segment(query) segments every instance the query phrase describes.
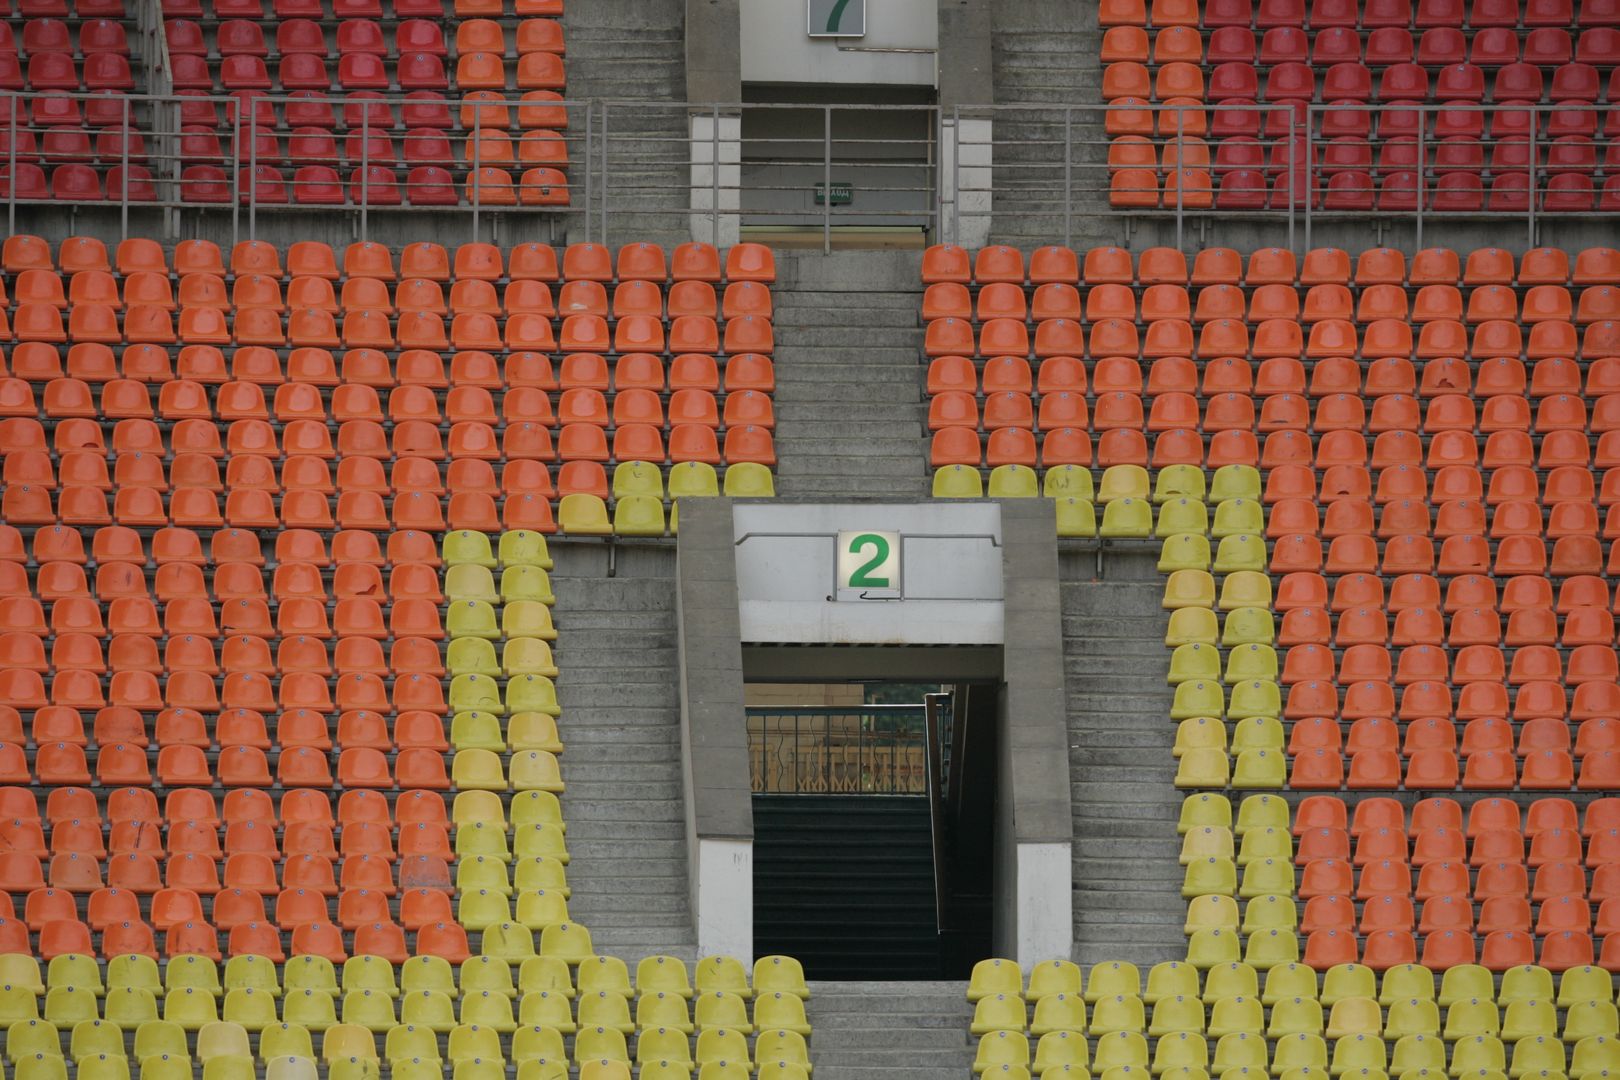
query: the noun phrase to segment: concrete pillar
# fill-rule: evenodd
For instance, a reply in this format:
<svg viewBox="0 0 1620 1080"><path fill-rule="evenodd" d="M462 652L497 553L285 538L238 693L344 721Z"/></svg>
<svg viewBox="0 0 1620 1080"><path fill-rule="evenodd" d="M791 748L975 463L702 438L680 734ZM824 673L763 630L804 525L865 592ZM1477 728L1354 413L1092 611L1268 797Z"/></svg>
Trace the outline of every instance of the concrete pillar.
<svg viewBox="0 0 1620 1080"><path fill-rule="evenodd" d="M741 73L740 0L686 0L686 38L687 100L695 105L689 120L690 146L690 227L693 238L727 248L738 241L740 199Z"/></svg>
<svg viewBox="0 0 1620 1080"><path fill-rule="evenodd" d="M1038 500L1010 500L1002 503L1003 585L1005 612L1004 674L997 756L998 787L994 945L997 955L1015 957L1025 968L1053 958L1069 958L1073 946L1072 821L1061 618L1054 508Z"/></svg>
<svg viewBox="0 0 1620 1080"><path fill-rule="evenodd" d="M740 630L731 499L688 499L682 512L677 547L677 610L682 749L690 896L699 955L753 956L753 896L751 791L744 704Z"/></svg>
<svg viewBox="0 0 1620 1080"><path fill-rule="evenodd" d="M991 146L994 128L993 113L980 107L994 104L991 0L938 0L938 43L937 62L938 100L941 111L940 151L942 164L940 237L974 249L989 243L993 207L991 171L993 164Z"/></svg>

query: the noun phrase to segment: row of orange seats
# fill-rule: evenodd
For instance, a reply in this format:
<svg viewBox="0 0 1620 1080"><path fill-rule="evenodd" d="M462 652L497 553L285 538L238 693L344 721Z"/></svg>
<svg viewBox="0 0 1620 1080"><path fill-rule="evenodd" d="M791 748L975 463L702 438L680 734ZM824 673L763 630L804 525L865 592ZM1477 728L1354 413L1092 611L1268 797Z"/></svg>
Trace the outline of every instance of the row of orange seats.
<svg viewBox="0 0 1620 1080"><path fill-rule="evenodd" d="M1578 807L1574 800L1552 797L1536 799L1521 809L1520 803L1508 798L1479 799L1469 804L1466 816L1459 801L1438 797L1419 800L1409 808L1395 798L1362 798L1351 803L1334 796L1311 796L1300 801L1292 816L1291 831L1297 836L1316 828L1347 829L1354 838L1383 828L1415 833L1440 828L1463 832L1470 839L1485 830L1513 829L1532 839L1544 831L1558 829L1588 837L1620 826L1620 799L1609 797L1593 799Z"/></svg>
<svg viewBox="0 0 1620 1080"><path fill-rule="evenodd" d="M1420 963L1434 971L1475 962L1496 973L1523 965L1538 965L1555 972L1601 963L1605 968L1620 968L1620 934L1604 939L1601 960L1594 956L1594 942L1588 933L1560 932L1544 939L1538 956L1534 937L1514 931L1497 931L1486 935L1481 943L1470 933L1439 931L1425 936L1420 955L1415 937L1408 931L1382 930L1368 936L1364 946L1358 946L1357 935L1336 929L1323 929L1308 935L1303 960L1305 966L1322 971L1339 964L1360 963L1379 972L1403 965Z"/></svg>
<svg viewBox="0 0 1620 1080"><path fill-rule="evenodd" d="M1274 543L1269 568L1274 575L1300 571L1334 574L1377 573L1393 576L1411 573L1453 575L1494 574L1501 577L1548 574L1559 578L1598 574L1620 575L1620 546L1611 543L1607 563L1598 540L1589 536L1566 536L1550 543L1539 537L1515 536L1497 542L1494 558L1489 540L1477 535L1452 536L1441 541L1437 555L1435 542L1429 537L1399 537L1381 544L1369 535L1346 535L1332 540L1325 553L1321 538L1295 533Z"/></svg>
<svg viewBox="0 0 1620 1080"><path fill-rule="evenodd" d="M266 675L313 674L318 676L363 674L386 675L391 669L378 640L366 636L339 639L334 653L317 635L287 636L272 655L269 636L233 633L216 643L216 636L193 633L170 634L160 657L158 639L145 634L112 635L104 650L100 635L77 630L58 630L49 635L30 630L8 629L0 638L0 654L5 666L44 674L78 669L102 675L110 670L147 672L154 675L199 672L208 675L248 672ZM52 706L56 711L35 720L36 741L66 740L83 744L83 728L74 707ZM408 636L395 639L389 654L394 662L430 661L423 674L442 674L442 664L431 638ZM5 604L3 616L19 614L15 605ZM231 737L221 742L254 742L250 737ZM384 748L388 745L386 725L379 731ZM52 638L48 660L46 652L46 637ZM66 624L66 600L60 623ZM5 741L22 741L7 735Z"/></svg>
<svg viewBox="0 0 1620 1080"><path fill-rule="evenodd" d="M1587 285L1620 284L1620 249L1591 246L1572 255L1565 249L1545 247L1529 249L1517 262L1506 248L1479 248L1465 254L1450 248L1423 248L1409 259L1403 251L1387 247L1365 249L1354 258L1341 248L1313 248L1301 259L1288 249L1276 247L1253 249L1247 260L1234 249L1217 247L1197 251L1189 271L1187 255L1176 248L1150 247L1136 256L1128 249L1113 246L1093 248L1081 253L1059 245L1042 246L1031 253L1027 268L1022 251L1005 245L989 246L972 253L956 244L930 246L923 256L922 282L1042 284L1238 285L1297 284L1307 287L1320 284L1393 285Z"/></svg>
<svg viewBox="0 0 1620 1080"><path fill-rule="evenodd" d="M126 346L118 359L106 343L77 343L68 347L65 366L58 346L34 341L12 346L9 358L0 355L0 374L39 384L64 376L97 385L123 379L144 383L164 383L179 378L212 387L236 380L271 387L294 381L327 388L354 386L384 389L402 385L419 385L439 389L473 385L490 391L528 387L549 391L579 387L599 389L720 389L723 374L725 390L774 390L774 369L770 357L752 352L723 357L697 353L675 355L665 371L664 358L644 352L619 355L610 369L605 357L597 353L564 354L554 370L551 356L537 351L508 352L504 364L484 349L455 351L447 366L442 354L427 350L402 350L392 360L386 352L370 348L343 351L341 365L330 349L303 346L289 351L284 368L277 352L261 345L234 348L229 364L219 346L185 345L172 358L168 349L151 343Z"/></svg>
<svg viewBox="0 0 1620 1080"><path fill-rule="evenodd" d="M963 283L943 282L926 287L922 318L986 321L1003 318L1040 322L1056 318L1092 322L1114 319L1151 323L1165 318L1202 323L1220 319L1243 319L1254 324L1275 318L1296 318L1308 324L1329 320L1351 320L1365 325L1387 317L1421 323L1439 320L1463 321L1471 325L1495 319L1532 323L1559 320L1583 325L1620 315L1620 295L1611 284L1578 289L1578 301L1564 285L1529 285L1521 299L1512 286L1493 285L1472 287L1465 307L1460 289L1449 285L1422 286L1411 299L1401 286L1386 284L1352 288L1337 283L1308 286L1302 300L1300 288L1288 283L1254 286L1247 296L1240 286L1223 284L1200 287L1195 301L1185 286L1166 284L1146 285L1139 292L1122 283L1090 286L1083 301L1076 286L1058 283L1040 284L1027 297L1023 285L999 282L979 287L976 298Z"/></svg>
<svg viewBox="0 0 1620 1080"><path fill-rule="evenodd" d="M115 487L140 486L162 491L174 488L202 487L214 491L255 489L275 495L285 491L312 490L329 496L338 490L374 492L383 496L403 496L418 492L442 498L449 491L480 493L494 496L599 493L608 487L606 470L601 462L580 460L561 462L554 486L550 467L544 462L525 458L505 462L498 476L492 463L478 458L454 458L442 476L436 463L424 458L406 457L395 460L389 470L375 457L348 457L338 463L335 486L329 462L309 454L287 457L278 470L273 458L251 455L230 458L222 485L217 461L202 454L178 455L167 469L137 452L119 456L110 478L104 457L79 450L62 455L60 474L63 486ZM5 484L27 484L52 490L58 477L46 452L28 451L8 459L1 472ZM28 582L11 578L4 565L0 565L0 596L28 595ZM121 583L97 583L104 603ZM41 586L41 598L58 587L53 583Z"/></svg>
<svg viewBox="0 0 1620 1080"><path fill-rule="evenodd" d="M1367 717L1353 721L1346 736L1338 721L1325 717L1312 717L1292 723L1287 753L1296 756L1317 751L1341 752L1351 756L1364 751L1396 752L1408 757L1424 749L1455 750L1459 744L1454 721L1432 717L1406 724L1404 740L1398 723L1383 717ZM1569 725L1564 720L1545 717L1525 721L1520 727L1516 746L1511 722L1498 717L1480 717L1466 722L1461 742L1464 756L1480 750L1513 753L1524 759L1545 749L1568 751L1570 747ZM1575 741L1576 754L1583 758L1591 754L1620 749L1620 733L1610 718L1596 718L1580 722Z"/></svg>
<svg viewBox="0 0 1620 1080"><path fill-rule="evenodd" d="M146 453L158 457L192 455L218 459L246 453L271 461L282 456L312 456L327 461L361 456L383 461L410 458L499 461L612 460L722 462L716 427L693 422L672 427L666 452L662 431L653 424L627 424L616 427L611 454L604 425L580 422L563 425L554 448L549 425L523 421L506 425L499 438L490 424L469 421L452 425L447 438L438 425L428 421L402 421L389 432L377 421L355 420L339 424L335 443L329 425L315 420L291 420L279 435L266 420L231 420L222 443L219 424L196 417L175 422L166 441L156 421L130 417L114 423L112 446L114 454ZM725 452L727 460L775 464L770 427L746 423L726 429ZM100 425L89 418L66 418L53 424L59 452L104 450ZM0 450L47 453L43 425L31 418L0 419ZM752 399L736 408L757 408L762 417L770 399L750 391L728 396L728 402L752 393ZM90 524L98 523L102 512L94 496L78 496L85 500ZM43 513L39 490L22 497L32 513ZM212 495L213 475L200 470L192 475ZM84 486L104 497L98 474ZM197 515L211 521L214 514L202 504Z"/></svg>
<svg viewBox="0 0 1620 1080"><path fill-rule="evenodd" d="M67 744L52 744L56 752L31 773L21 746L0 743L0 782L11 784L96 784L104 786L147 786L180 787L330 787L410 790L414 789L447 790L450 786L443 753L420 747L401 749L390 764L389 756L372 747L352 747L337 753L335 770L327 753L304 746L280 751L273 777L267 753L257 747L229 746L221 750L213 767L202 747L182 744L163 747L156 752L155 770L145 747L119 744L99 748L93 773L86 763L83 749ZM165 707L159 703L135 706L153 711Z"/></svg>
<svg viewBox="0 0 1620 1080"><path fill-rule="evenodd" d="M576 314L563 317L559 331L548 316L532 312L514 313L501 320L485 311L456 314L447 328L444 316L426 310L407 311L394 318L383 309L352 309L342 315L341 324L331 311L304 307L285 314L269 307L240 309L228 320L224 311L209 307L181 308L177 324L171 311L159 305L134 306L123 312L104 304L75 304L64 326L61 310L50 304L20 304L7 325L0 311L0 337L21 342L125 344L185 344L397 349L633 353L772 353L775 341L769 319L750 314L727 320L723 336L714 319L700 315L673 318L666 334L661 316L631 315L618 319L613 327L600 315Z"/></svg>
<svg viewBox="0 0 1620 1080"><path fill-rule="evenodd" d="M963 426L991 431L1005 427L1036 428L1078 427L1100 432L1122 429L1161 432L1183 430L1211 433L1253 430L1265 434L1287 430L1378 434L1396 431L1418 431L1427 436L1447 432L1490 434L1511 431L1540 434L1561 431L1603 434L1620 430L1620 393L1596 398L1589 413L1583 397L1561 394L1540 399L1532 416L1530 400L1514 395L1496 395L1480 400L1471 395L1451 393L1431 397L1425 406L1408 394L1391 394L1373 398L1370 411L1365 397L1340 392L1317 399L1315 405L1303 395L1284 393L1261 398L1258 411L1253 395L1220 393L1201 404L1193 394L1172 392L1155 395L1145 411L1142 396L1118 391L1100 394L1091 405L1083 393L1061 391L1040 395L1038 416L1029 393L999 390L985 395L982 412L974 394L954 390L935 393L930 400L929 429Z"/></svg>
<svg viewBox="0 0 1620 1080"><path fill-rule="evenodd" d="M160 529L147 537L127 526L108 526L93 531L65 528L37 528L28 542L14 525L0 523L0 562L43 564L58 561L78 563L126 562L141 566L180 563L202 566L238 562L263 567L268 563L259 534L239 529L219 529L206 538L197 531L180 528ZM442 565L437 538L427 532L407 530L387 534L386 541L375 532L360 530L329 532L291 528L274 534L270 561L310 563L323 568L346 562L361 562L383 567L416 562L437 568Z"/></svg>
<svg viewBox="0 0 1620 1080"><path fill-rule="evenodd" d="M1498 356L1522 356L1534 360L1553 357L1596 359L1620 354L1620 322L1604 318L1580 331L1569 321L1533 322L1527 336L1519 323L1499 318L1478 324L1471 336L1463 322L1441 319L1420 324L1415 340L1411 323L1402 319L1379 319L1367 325L1364 332L1347 319L1324 320L1310 326L1308 334L1296 318L1272 318L1259 323L1252 333L1243 319L1215 319L1195 330L1190 320L1162 319L1148 323L1143 335L1133 320L1114 318L1095 322L1088 334L1081 323L1062 317L1037 322L1033 338L1026 320L997 318L976 326L967 319L943 318L928 322L925 338L925 355L1054 357L1194 357L1211 360L1232 356L1260 359L1283 357L1315 359L1358 356L1370 360L1392 357L1418 358L1469 357L1482 362ZM20 340L26 332L19 321L16 332Z"/></svg>
<svg viewBox="0 0 1620 1080"><path fill-rule="evenodd" d="M1493 895L1482 899L1477 920L1467 894L1443 893L1422 901L1421 913L1414 909L1412 895L1398 892L1359 894L1355 897L1336 894L1318 894L1307 901L1301 915L1300 932L1308 935L1323 931L1370 936L1390 930L1426 935L1447 933L1488 935L1497 932L1546 937L1566 933L1585 934L1594 932L1600 937L1620 933L1620 904L1601 900L1595 925L1589 901L1584 896L1564 894L1547 895L1533 914L1530 900L1524 895ZM1356 899L1361 900L1361 917L1357 920Z"/></svg>
<svg viewBox="0 0 1620 1080"><path fill-rule="evenodd" d="M1509 577L1500 582L1488 576L1470 575L1453 578L1447 583L1443 597L1439 579L1429 574L1406 574L1386 580L1375 575L1357 574L1336 580L1330 598L1327 580L1319 574L1294 573L1278 579L1272 610L1282 612L1301 607L1326 608L1334 612L1369 606L1385 608L1394 614L1417 608L1438 609L1448 616L1476 608L1496 609L1510 616L1524 610L1549 610L1566 617L1582 610L1607 608L1620 614L1620 584L1610 605L1608 579L1595 575L1568 578L1560 584L1555 601L1552 583L1541 576Z"/></svg>
<svg viewBox="0 0 1620 1080"><path fill-rule="evenodd" d="M411 934L415 946L408 945L403 927L386 920L363 925L347 936L340 927L324 922L302 924L293 930L289 953L282 949L282 931L272 922L242 922L230 928L224 953L219 950L217 931L208 923L191 920L165 927L164 957L198 954L217 961L227 956L261 956L280 964L289 956L317 955L339 965L351 955L345 936L351 938L353 955L377 955L397 964L414 955L437 955L456 965L471 957L465 930L453 922L432 923ZM37 944L31 944L26 926L18 920L0 919L0 944L9 953L36 955L48 962L58 956L71 954L110 957L131 954L160 958L152 928L140 920L122 920L93 935L87 923L62 918L46 923L37 935Z"/></svg>
<svg viewBox="0 0 1620 1080"><path fill-rule="evenodd" d="M1346 683L1368 678L1388 678L1393 660L1386 646L1402 648L1447 646L1461 651L1450 673L1456 683L1506 680L1513 686L1547 679L1575 684L1591 681L1620 681L1620 671L1612 647L1615 640L1613 614L1600 607L1577 608L1565 617L1562 639L1559 635L1558 619L1549 608L1522 608L1509 615L1505 636L1501 614L1491 607L1464 608L1446 617L1431 607L1409 607L1396 613L1392 629L1388 611L1377 605L1352 607L1331 615L1319 607L1291 607L1285 612L1279 640L1284 637L1295 645L1333 646L1343 650L1374 646L1383 656L1344 656L1339 680ZM1446 678L1447 656L1436 651L1401 658L1399 683ZM1332 655L1308 652L1288 660L1283 683L1334 677ZM1517 651L1509 663L1500 650L1503 644ZM1567 666L1555 645L1571 650Z"/></svg>
<svg viewBox="0 0 1620 1080"><path fill-rule="evenodd" d="M261 420L287 425L300 421L343 424L351 421L444 424L478 423L499 429L512 424L540 424L551 427L582 423L604 427L628 424L723 426L715 392L685 387L670 394L667 406L659 392L639 387L614 391L611 414L606 393L591 387L573 387L562 391L553 413L551 396L538 388L522 387L496 393L477 386L457 386L445 394L421 385L398 386L389 393L386 413L375 387L341 385L328 394L314 384L291 382L280 384L268 404L262 385L234 380L211 391L203 384L182 379L161 384L154 411L150 384L121 379L101 384L99 396L82 380L63 377L46 383L39 411L47 421L77 417L108 420L149 419L176 422L193 419L226 421ZM775 427L769 397L752 389L725 395L725 427L746 424ZM15 416L36 415L23 404L10 409L9 387L0 387L0 410Z"/></svg>
<svg viewBox="0 0 1620 1080"><path fill-rule="evenodd" d="M306 746L321 750L369 747L384 751L416 747L444 751L448 748L442 715L424 710L404 710L392 718L370 710L349 710L340 714L334 738L326 715L304 707L277 716L275 743L270 740L264 712L239 707L208 715L192 708L170 708L159 711L150 731L140 711L130 706L106 706L93 711L94 744L123 743L136 746L192 744L205 748L244 744L260 748ZM59 705L34 710L30 735L24 735L23 725L13 708L0 717L0 740L20 745L30 741L36 748L58 744L88 746L84 717L90 711ZM307 655L310 643L292 639L283 643L281 662L259 673L320 671L287 647L296 644ZM400 661L414 661L422 652L421 639L403 639L395 644ZM346 667L338 665L337 674L378 673L369 665ZM227 645L226 674L239 669L229 666L231 645L244 639L234 638ZM169 664L170 670L187 670L176 664ZM316 644L313 648L324 657L324 648ZM340 660L345 652L342 642L338 651Z"/></svg>
<svg viewBox="0 0 1620 1080"><path fill-rule="evenodd" d="M1287 785L1295 790L1396 790L1535 791L1568 790L1597 791L1613 788L1620 779L1620 753L1598 751L1581 760L1578 775L1568 752L1543 750L1523 760L1522 769L1513 754L1496 751L1480 751L1460 757L1455 751L1427 747L1413 752L1404 760L1394 751L1368 749L1349 754L1316 748L1294 757Z"/></svg>
<svg viewBox="0 0 1620 1080"><path fill-rule="evenodd" d="M1569 718L1575 722L1614 715L1614 706L1620 702L1620 684L1593 681L1569 687L1553 681L1535 681L1516 688L1511 701L1508 688L1503 682L1475 682L1459 685L1455 694L1446 683L1426 679L1401 686L1400 701L1396 700L1396 686L1384 679L1357 682L1344 687L1342 692L1331 682L1323 680L1300 681L1291 685L1280 715L1287 720L1307 720L1314 717L1338 717L1351 721L1372 717L1413 721L1449 717L1464 720L1495 717L1525 721L1541 718ZM1318 641L1299 644L1324 644Z"/></svg>
<svg viewBox="0 0 1620 1080"><path fill-rule="evenodd" d="M63 240L54 258L49 243L38 236L15 234L0 244L0 268L11 275L27 270L59 270L70 275L85 270L171 274L258 275L276 278L318 277L333 281L354 277L393 281L397 278L421 278L438 282L468 279L491 281L527 279L551 282L583 280L610 283L616 280L772 283L775 279L774 257L768 247L750 242L733 245L723 257L715 246L694 240L677 246L669 256L658 244L642 242L623 245L616 254L601 244L583 242L568 245L559 261L556 247L528 242L504 251L494 244L476 242L459 245L453 254L444 246L426 241L410 243L399 250L397 275L395 253L388 245L357 240L344 249L341 266L333 247L318 241L298 241L285 248L285 272L280 248L263 241L241 241L232 248L228 271L221 247L209 240L187 240L174 245L172 263L159 242L143 238L126 239L117 246L115 259L110 258L105 244L95 237L77 236Z"/></svg>
<svg viewBox="0 0 1620 1080"><path fill-rule="evenodd" d="M1537 359L1527 381L1525 363L1517 357L1496 356L1472 365L1458 357L1433 357L1424 362L1420 379L1415 365L1407 357L1382 357L1363 366L1346 357L1318 358L1307 367L1298 357L1272 357L1255 364L1245 357L1223 357L1198 364L1183 356L1154 358L1144 387L1140 361L1130 356L1097 357L1090 365L1089 387L1099 397L1113 392L1154 397L1171 392L1211 398L1228 393L1268 397L1285 393L1317 398L1340 394L1378 397L1400 394L1430 398L1446 394L1543 398L1560 395L1600 398L1620 391L1620 356L1599 357L1581 365L1566 356ZM990 394L1003 391L1031 393L1031 363L1023 356L993 356L977 362L963 355L945 355L930 360L927 388L930 395L950 391ZM1039 393L1088 393L1087 363L1071 355L1041 359L1033 389Z"/></svg>

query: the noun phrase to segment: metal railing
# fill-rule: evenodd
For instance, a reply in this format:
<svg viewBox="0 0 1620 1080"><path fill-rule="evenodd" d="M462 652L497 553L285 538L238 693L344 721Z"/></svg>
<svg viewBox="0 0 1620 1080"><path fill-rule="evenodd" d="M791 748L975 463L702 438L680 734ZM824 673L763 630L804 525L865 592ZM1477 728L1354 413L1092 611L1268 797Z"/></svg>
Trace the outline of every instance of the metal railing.
<svg viewBox="0 0 1620 1080"><path fill-rule="evenodd" d="M779 709L751 708L746 711L752 790L757 793L790 794L865 794L926 795L929 789L926 710L922 705L866 706Z"/></svg>

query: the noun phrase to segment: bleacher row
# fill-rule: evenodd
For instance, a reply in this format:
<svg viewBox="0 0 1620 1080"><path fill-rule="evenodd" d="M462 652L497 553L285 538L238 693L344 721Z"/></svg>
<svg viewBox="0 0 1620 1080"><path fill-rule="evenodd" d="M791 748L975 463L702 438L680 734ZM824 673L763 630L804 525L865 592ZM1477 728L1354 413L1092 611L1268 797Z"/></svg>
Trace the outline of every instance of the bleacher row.
<svg viewBox="0 0 1620 1080"><path fill-rule="evenodd" d="M1615 102L1620 96L1620 14L1605 0L1574 5L1568 0L1420 0L1388 0L1364 5L1342 0L1209 0L1101 1L1103 80L1112 200L1115 207L1251 210L1312 206L1331 211L1527 212L1583 212L1620 210Z"/></svg>
<svg viewBox="0 0 1620 1080"><path fill-rule="evenodd" d="M1468 963L1438 971L1407 962L1379 969L1348 962L1316 971L1301 964L1279 963L1267 969L1204 958L1156 963L1144 979L1136 965L1120 962L1093 964L1082 985L1080 968L1066 960L1046 961L1031 969L1027 983L1016 962L994 958L976 964L967 994L976 1007L970 1033L979 1037L974 1071L1001 1080L1155 1076L1179 1080L1348 1077L1358 1079L1602 1077L1615 1067L1617 1022L1611 974L1599 968L1569 968L1555 980L1546 968L1517 965L1500 973Z"/></svg>
<svg viewBox="0 0 1620 1080"><path fill-rule="evenodd" d="M7 454L0 514L10 524L198 529L515 530L656 536L677 525L674 499L720 492L745 496L773 494L771 256L766 247L683 244L670 259L658 245L571 245L563 253L535 243L504 251L490 244L411 244L396 253L382 245L356 242L339 255L323 243L295 243L284 253L264 242L240 242L229 260L209 241L183 241L171 261L152 241L126 240L112 259L100 241L70 237L55 256L37 237L12 236L0 258L8 285L0 336L13 340L0 389L0 446Z"/></svg>
<svg viewBox="0 0 1620 1080"><path fill-rule="evenodd" d="M441 0L402 0L385 8L378 0L339 0L330 15L318 0L281 0L269 10L259 0L171 1L163 5L170 82L180 101L177 141L180 201L207 204L237 199L265 204L568 206L564 44L561 2L461 3L447 20ZM92 1L29 5L0 30L0 90L18 95L0 120L7 163L0 171L0 192L21 199L155 201L157 178L168 176L173 163L149 156L152 108L123 98L140 83L131 72L123 5Z"/></svg>

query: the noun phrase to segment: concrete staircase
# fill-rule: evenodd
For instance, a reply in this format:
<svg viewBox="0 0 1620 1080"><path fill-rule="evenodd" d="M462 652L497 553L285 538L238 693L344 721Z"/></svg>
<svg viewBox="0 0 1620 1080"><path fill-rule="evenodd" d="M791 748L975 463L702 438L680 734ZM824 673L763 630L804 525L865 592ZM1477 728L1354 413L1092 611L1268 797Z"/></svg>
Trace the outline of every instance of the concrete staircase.
<svg viewBox="0 0 1620 1080"><path fill-rule="evenodd" d="M919 256L913 253L837 253L830 255L777 252L778 281L773 290L775 331L777 492L781 497L820 501L847 499L914 499L928 494L923 423L920 308Z"/></svg>
<svg viewBox="0 0 1620 1080"><path fill-rule="evenodd" d="M1070 186L1072 209L1068 224L1071 245L1079 248L1117 242L1123 236L1122 220L1111 216L1107 203L1107 145L1101 109L1101 37L1094 4L1052 4L1046 0L998 0L993 6L993 68L998 104L1082 106L1070 116ZM995 113L996 188L991 242L1029 247L1064 242L1064 114L1062 110L1012 109Z"/></svg>
<svg viewBox="0 0 1620 1080"><path fill-rule="evenodd" d="M569 101L606 100L609 147L607 174L610 246L647 239L670 246L690 239L687 215L689 177L686 110L678 107L612 106L613 101L684 103L687 96L684 36L685 0L594 0L590 3L569 5L565 16ZM600 150L591 164L594 212L590 237L600 242L600 211L603 175ZM583 208L586 162L574 159L568 168L576 208ZM570 215L569 240L584 240L585 223L582 215ZM594 122L595 134L601 136L602 112L598 105ZM570 134L583 137L584 114L577 119L581 130Z"/></svg>
<svg viewBox="0 0 1620 1080"><path fill-rule="evenodd" d="M1103 580L1095 580L1095 555L1089 551L1067 551L1060 554L1062 613L1068 705L1074 830L1075 959L1083 965L1117 959L1143 965L1186 957L1176 827L1181 798L1174 786L1174 724L1168 719L1173 693L1164 681L1169 658L1162 641L1167 618L1159 607L1163 587L1151 554L1107 553Z"/></svg>
<svg viewBox="0 0 1620 1080"><path fill-rule="evenodd" d="M969 1075L975 1051L968 1032L973 1009L965 999L965 982L811 982L806 1014L813 1027L811 1054L817 1080L958 1080Z"/></svg>
<svg viewBox="0 0 1620 1080"><path fill-rule="evenodd" d="M694 960L695 939L689 907L680 752L673 548L621 549L615 577L606 576L606 546L594 544L555 544L553 586L557 599L560 733L566 748L561 760L566 789L562 801L569 852L570 916L590 929L596 949L633 965L646 955L668 954Z"/></svg>

